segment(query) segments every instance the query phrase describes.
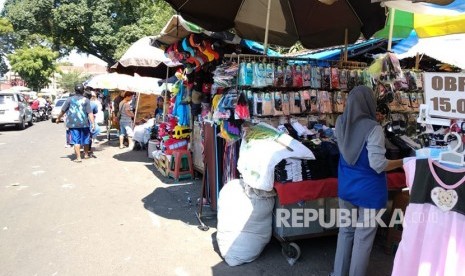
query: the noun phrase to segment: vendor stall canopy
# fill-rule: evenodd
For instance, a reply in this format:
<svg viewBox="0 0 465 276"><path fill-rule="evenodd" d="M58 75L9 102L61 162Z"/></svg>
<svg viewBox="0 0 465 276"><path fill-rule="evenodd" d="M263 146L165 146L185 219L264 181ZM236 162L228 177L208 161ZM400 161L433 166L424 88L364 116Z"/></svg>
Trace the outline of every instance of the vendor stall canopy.
<svg viewBox="0 0 465 276"><path fill-rule="evenodd" d="M185 20L181 15L173 15L159 34L155 38L151 40L151 45L160 49L164 49L193 34L201 34L213 39L217 39L229 44L239 44L254 52L254 53L263 54L265 50L262 44L247 39L243 39L234 33L227 31L215 32L209 31L203 28ZM267 55L272 56L276 56L280 54L270 49L267 49Z"/></svg>
<svg viewBox="0 0 465 276"><path fill-rule="evenodd" d="M311 49L344 44L347 29L347 43L355 43L362 33L365 38L369 38L385 25L385 9L378 3L371 3L371 0L340 0L334 1L304 0L236 0L222 1L200 0L165 0L185 19L209 31L219 32L234 29L235 33L242 38L288 47L293 46L298 40L306 49ZM268 3L270 3L269 12L269 22L267 26ZM269 36L265 42L265 33Z"/></svg>

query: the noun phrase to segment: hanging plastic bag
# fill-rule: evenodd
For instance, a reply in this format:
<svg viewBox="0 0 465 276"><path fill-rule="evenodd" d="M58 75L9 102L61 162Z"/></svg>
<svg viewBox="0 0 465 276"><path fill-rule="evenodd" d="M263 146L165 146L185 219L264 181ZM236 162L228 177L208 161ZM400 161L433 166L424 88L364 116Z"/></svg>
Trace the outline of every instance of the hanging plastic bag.
<svg viewBox="0 0 465 276"><path fill-rule="evenodd" d="M303 86L306 87L310 87L311 85L311 68L310 64L305 64L303 67L303 73L302 71L303 77Z"/></svg>
<svg viewBox="0 0 465 276"><path fill-rule="evenodd" d="M275 65L274 80L273 86L278 87L282 87L284 84L284 70L282 65L280 64L276 66Z"/></svg>
<svg viewBox="0 0 465 276"><path fill-rule="evenodd" d="M293 87L302 87L303 85L302 67L302 65L298 64L297 64L293 66Z"/></svg>
<svg viewBox="0 0 465 276"><path fill-rule="evenodd" d="M258 87L256 88L265 87L266 85L266 78L267 80L266 73L266 68L264 63L254 63L253 70L253 78L252 87Z"/></svg>
<svg viewBox="0 0 465 276"><path fill-rule="evenodd" d="M286 65L284 72L284 87L292 87L293 85L293 72L292 65L288 65L290 64Z"/></svg>
<svg viewBox="0 0 465 276"><path fill-rule="evenodd" d="M237 104L235 108L235 118L237 119L241 119L245 120L250 119L250 114L247 101L246 96L244 92L241 92L238 99Z"/></svg>
<svg viewBox="0 0 465 276"><path fill-rule="evenodd" d="M266 86L273 86L274 78L274 64L272 63L267 63L266 66Z"/></svg>

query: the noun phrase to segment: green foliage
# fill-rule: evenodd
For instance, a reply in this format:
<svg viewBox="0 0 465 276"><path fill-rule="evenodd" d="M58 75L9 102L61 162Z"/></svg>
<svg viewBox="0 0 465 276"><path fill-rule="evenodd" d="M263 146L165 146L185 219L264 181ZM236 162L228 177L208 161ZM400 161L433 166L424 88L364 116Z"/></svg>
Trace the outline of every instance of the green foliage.
<svg viewBox="0 0 465 276"><path fill-rule="evenodd" d="M5 61L4 59L0 59L0 77L1 77L6 74L9 70L8 66Z"/></svg>
<svg viewBox="0 0 465 276"><path fill-rule="evenodd" d="M61 56L68 54L72 49L76 49L80 52L95 55L111 65L123 54L132 43L144 36L158 34L174 12L168 4L161 0L143 0L139 1L119 0L101 0L97 1L77 0L6 0L4 10L4 14L11 22L19 39L16 42L15 47L21 47L35 45L47 46L59 52Z"/></svg>
<svg viewBox="0 0 465 276"><path fill-rule="evenodd" d="M58 57L58 53L54 52L47 48L40 46L36 46L31 48L24 48L18 49L12 54L8 55L8 59L10 63L12 70L16 72L33 90L38 91L44 87L50 82L49 78L56 72L56 64L55 62Z"/></svg>
<svg viewBox="0 0 465 276"><path fill-rule="evenodd" d="M5 18L1 18L0 16L0 35L2 35L2 36L10 33L13 32L13 27L11 23Z"/></svg>
<svg viewBox="0 0 465 276"><path fill-rule="evenodd" d="M74 90L74 88L75 84L82 83L90 77L86 75L82 75L80 72L74 70L66 73L61 73L61 78L58 82L59 87L69 92Z"/></svg>
<svg viewBox="0 0 465 276"><path fill-rule="evenodd" d="M11 23L5 18L0 17L0 76L2 76L6 73L8 72L8 67L6 61L6 56L9 52L10 54L11 44L11 40L13 31L13 27Z"/></svg>
<svg viewBox="0 0 465 276"><path fill-rule="evenodd" d="M73 66L73 63L69 61L60 61L62 62L58 62L57 65L58 67L63 66Z"/></svg>

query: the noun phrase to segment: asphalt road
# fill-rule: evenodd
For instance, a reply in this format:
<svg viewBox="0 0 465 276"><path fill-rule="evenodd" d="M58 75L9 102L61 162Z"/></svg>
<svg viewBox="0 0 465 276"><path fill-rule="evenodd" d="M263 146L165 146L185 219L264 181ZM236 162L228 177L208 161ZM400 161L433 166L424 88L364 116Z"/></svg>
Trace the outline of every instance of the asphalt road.
<svg viewBox="0 0 465 276"><path fill-rule="evenodd" d="M211 228L207 231L200 231L194 213L197 209L195 203L200 194L200 181L186 181L176 184L158 174L144 151L131 151L127 149L119 150L117 140L102 140L95 150L96 158L85 160L80 164L72 162L72 149L65 147L65 130L63 125L53 124L49 121L37 123L21 132L10 128L0 129L0 275L328 275L332 268L336 242L336 236L298 240L303 256L291 267L282 255L280 245L274 237L255 262L235 267L229 267L217 252L215 247L216 223L215 218L204 220ZM390 275L393 257L384 253L381 239L376 240L369 269L369 275Z"/></svg>

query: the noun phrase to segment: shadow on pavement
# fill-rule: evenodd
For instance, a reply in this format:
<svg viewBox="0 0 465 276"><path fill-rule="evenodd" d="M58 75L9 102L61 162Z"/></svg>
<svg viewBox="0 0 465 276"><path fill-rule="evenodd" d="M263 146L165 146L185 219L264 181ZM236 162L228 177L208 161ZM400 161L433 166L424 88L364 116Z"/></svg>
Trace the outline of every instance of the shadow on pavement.
<svg viewBox="0 0 465 276"><path fill-rule="evenodd" d="M148 158L146 150L139 150L141 151L132 150L126 148L122 149L118 149L122 152L118 154L116 154L112 157L120 161L131 162L144 162L142 163L153 162Z"/></svg>
<svg viewBox="0 0 465 276"><path fill-rule="evenodd" d="M281 243L273 236L257 259L252 262L232 267L222 261L211 267L211 274L216 276L231 275L317 275L327 275L332 271L337 242L337 235L302 239L294 241L301 248L301 256L294 265L290 266L286 258L282 253ZM195 214L198 210L197 199L201 198L201 179L191 180L186 180L178 182L162 175L151 164L146 166L162 183L155 189L141 200L145 209L161 217L172 220L178 220L190 225L200 226ZM394 256L385 254L383 239L377 237L372 252L367 275L391 275ZM216 229L217 225L216 213L211 212L209 207L204 207L204 213L203 222L212 229ZM221 257L216 238L217 230L211 234L211 249Z"/></svg>
<svg viewBox="0 0 465 276"><path fill-rule="evenodd" d="M157 171L153 165L146 165L147 169L151 170L157 179L158 178L162 183L161 187L157 187L153 192L145 197L141 200L144 204L144 208L153 213L164 218L175 220L179 220L190 225L200 225L199 221L197 220L196 213L199 209L200 196L201 192L201 179L175 181L174 179L163 176ZM211 211L208 206L203 206L203 222L211 228L216 227L216 214Z"/></svg>
<svg viewBox="0 0 465 276"><path fill-rule="evenodd" d="M14 131L12 132L16 131L18 132L25 131L26 131L31 128L31 127L26 124L26 128L24 130L20 130L14 125L10 125L0 126L0 133L1 135L1 131L9 131L7 132Z"/></svg>

